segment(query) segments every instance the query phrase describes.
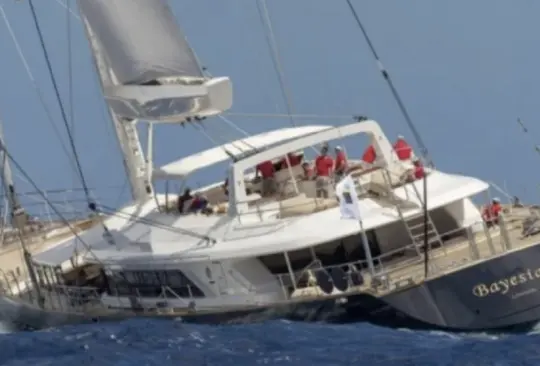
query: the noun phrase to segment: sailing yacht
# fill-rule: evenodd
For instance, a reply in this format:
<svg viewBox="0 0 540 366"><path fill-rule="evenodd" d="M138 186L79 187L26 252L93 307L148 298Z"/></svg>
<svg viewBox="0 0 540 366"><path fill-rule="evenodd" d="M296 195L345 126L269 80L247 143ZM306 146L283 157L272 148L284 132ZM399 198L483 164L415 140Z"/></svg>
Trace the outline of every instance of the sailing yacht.
<svg viewBox="0 0 540 366"><path fill-rule="evenodd" d="M489 192L489 184L477 178L454 174L426 166L423 180L407 179L414 163L399 157L378 122L364 118L353 119L344 126L314 125L276 129L220 145L156 168L152 164L153 128L165 123L203 124L205 118L220 115L232 107L232 83L228 77L210 77L203 72L165 0L78 0L78 5L101 85L124 157L134 201L116 212L101 212L98 204L88 225L63 238L47 239L45 245L25 256L28 274L3 273L0 315L21 327L40 328L62 324L130 318L136 316L179 318L186 322L231 323L283 318L306 321L350 322L365 321L396 327L403 326L460 330L486 330L529 325L540 319L540 248L534 227L537 214L533 207L506 205L496 224L487 226L475 201ZM366 135L376 156L369 164L358 157L348 156L348 196L331 189L322 195L316 181L305 176L302 164L293 164L293 160L312 164L317 154L309 154L320 145L346 147L347 140L356 143ZM183 195L154 192L156 181L186 182L193 174L229 162L227 178ZM265 161L273 163L275 190L267 192L254 168ZM147 122L149 130L148 152L143 152L136 126ZM343 217L344 205L352 205L359 214L352 219ZM203 196L206 206L189 210Z"/></svg>

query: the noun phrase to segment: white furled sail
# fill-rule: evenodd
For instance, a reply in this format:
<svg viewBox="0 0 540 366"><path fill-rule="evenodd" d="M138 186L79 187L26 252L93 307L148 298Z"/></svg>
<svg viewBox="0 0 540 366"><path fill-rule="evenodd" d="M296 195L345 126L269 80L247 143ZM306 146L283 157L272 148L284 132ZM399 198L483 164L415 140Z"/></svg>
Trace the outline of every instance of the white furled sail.
<svg viewBox="0 0 540 366"><path fill-rule="evenodd" d="M168 122L180 122L190 117L203 117L218 114L230 108L232 104L232 86L228 77L210 78L205 77L166 0L78 0L79 10L95 52L99 51L101 60L108 71L109 80L102 80L105 97L116 115L123 118Z"/></svg>

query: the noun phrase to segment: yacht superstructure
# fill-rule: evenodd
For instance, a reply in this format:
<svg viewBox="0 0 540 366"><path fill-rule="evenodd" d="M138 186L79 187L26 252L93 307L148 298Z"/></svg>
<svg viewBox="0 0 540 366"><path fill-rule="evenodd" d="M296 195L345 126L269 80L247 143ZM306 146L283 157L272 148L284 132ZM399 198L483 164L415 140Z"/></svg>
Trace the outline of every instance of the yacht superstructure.
<svg viewBox="0 0 540 366"><path fill-rule="evenodd" d="M112 213L92 201L88 204L94 215L82 232L73 231L68 238L44 244L25 256L30 275L4 275L4 294L0 299L0 314L23 326L37 328L66 323L143 316L182 317L185 321L242 322L281 317L298 320L367 321L398 326L403 323L427 327L473 330L528 324L540 318L540 298L535 286L540 248L531 232L522 233L522 220L537 216L535 208L509 206L489 228L474 200L489 190L489 184L479 179L445 172L426 165L423 179L410 179L412 160L400 158L377 122L361 117L344 126L312 125L277 129L244 138L189 156L156 169L153 164L153 127L163 123L201 124L208 117L220 115L232 106L232 83L228 77L211 77L203 71L164 0L78 0L79 11L91 48L102 89L122 150L134 199L130 204ZM358 144L365 135L377 158L369 164L353 154L346 154L349 165L346 177L353 182L356 209L361 213L356 221L342 218L341 202L331 188L327 196L320 196L317 180L306 176L302 164L291 164L291 158L314 165L321 145L345 147ZM226 177L186 195L186 200L175 193L157 194L154 183L158 180L180 181L185 188L191 174L221 163L229 163ZM265 161L273 163L275 190L269 194L255 168ZM147 152L143 151L136 126L141 123L148 123ZM203 196L208 204L203 210L184 209Z"/></svg>

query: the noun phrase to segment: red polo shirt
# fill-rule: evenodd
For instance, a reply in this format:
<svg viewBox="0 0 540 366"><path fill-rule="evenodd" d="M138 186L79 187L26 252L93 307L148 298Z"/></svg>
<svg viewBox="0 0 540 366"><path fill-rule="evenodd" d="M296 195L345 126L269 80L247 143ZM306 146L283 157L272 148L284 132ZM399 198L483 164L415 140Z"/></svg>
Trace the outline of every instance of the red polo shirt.
<svg viewBox="0 0 540 366"><path fill-rule="evenodd" d="M262 178L270 178L274 177L274 166L272 162L270 161L266 161L257 165L256 169L261 173Z"/></svg>
<svg viewBox="0 0 540 366"><path fill-rule="evenodd" d="M393 147L397 155L400 160L407 160L411 158L412 153L412 149L410 145L403 139L400 138L395 142Z"/></svg>
<svg viewBox="0 0 540 366"><path fill-rule="evenodd" d="M502 206L498 203L492 203L492 204L485 207L483 211L483 217L485 221L490 221L494 220L498 218L500 213L502 210Z"/></svg>
<svg viewBox="0 0 540 366"><path fill-rule="evenodd" d="M416 179L420 179L424 178L425 174L424 167L421 165L416 165L414 168L414 176Z"/></svg>
<svg viewBox="0 0 540 366"><path fill-rule="evenodd" d="M376 152L373 146L374 145L369 145L366 149L363 154L362 160L367 163L371 164L375 161L376 157Z"/></svg>
<svg viewBox="0 0 540 366"><path fill-rule="evenodd" d="M291 167L293 167L301 163L301 157L293 154L291 153L288 154L288 159L290 163ZM287 160L285 157L282 161L281 166L281 168L286 168L288 167Z"/></svg>
<svg viewBox="0 0 540 366"><path fill-rule="evenodd" d="M316 158L315 164L316 172L317 176L330 176L331 173L334 165L333 159L329 156L325 156L321 155Z"/></svg>
<svg viewBox="0 0 540 366"><path fill-rule="evenodd" d="M347 169L347 160L344 152L343 151L339 151L336 155L335 166L335 170L343 172L344 171Z"/></svg>

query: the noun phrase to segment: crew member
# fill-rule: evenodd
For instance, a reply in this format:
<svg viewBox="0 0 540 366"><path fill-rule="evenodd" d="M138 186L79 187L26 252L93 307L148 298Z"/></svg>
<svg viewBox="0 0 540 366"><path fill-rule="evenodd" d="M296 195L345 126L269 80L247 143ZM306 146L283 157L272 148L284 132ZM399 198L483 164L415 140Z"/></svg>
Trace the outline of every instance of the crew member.
<svg viewBox="0 0 540 366"><path fill-rule="evenodd" d="M336 179L336 181L339 181L347 172L348 168L348 164L347 159L345 153L340 146L336 146L335 149L335 154L336 154L334 170Z"/></svg>
<svg viewBox="0 0 540 366"><path fill-rule="evenodd" d="M418 158L414 158L413 161L413 168L408 170L402 178L403 179L407 182L413 182L417 180L421 179L425 177L425 171L424 167L422 163Z"/></svg>
<svg viewBox="0 0 540 366"><path fill-rule="evenodd" d="M414 165L413 172L413 176L415 180L421 179L425 177L425 171L424 167L422 163L419 158L414 158L413 161L413 167Z"/></svg>
<svg viewBox="0 0 540 366"><path fill-rule="evenodd" d="M267 196L272 194L276 192L275 185L275 169L272 161L268 160L261 163L256 166L256 178L261 177L262 179L262 195Z"/></svg>
<svg viewBox="0 0 540 366"><path fill-rule="evenodd" d="M208 200L205 196L200 194L201 193L195 193L192 201L189 208L189 212L195 213L200 212L201 212L205 213L208 206Z"/></svg>
<svg viewBox="0 0 540 366"><path fill-rule="evenodd" d="M177 201L177 209L180 214L184 213L184 208L185 204L188 200L192 199L191 191L190 188L185 188L185 189L182 195L179 195Z"/></svg>
<svg viewBox="0 0 540 366"><path fill-rule="evenodd" d="M297 155L293 153L287 153L287 158L283 158L281 164L280 163L281 169L285 169L289 167L289 162L291 167L295 167L301 163L302 157L301 155Z"/></svg>
<svg viewBox="0 0 540 366"><path fill-rule="evenodd" d="M482 214L483 219L486 223L488 227L491 227L498 224L499 216L502 210L502 207L500 203L500 199L498 198L493 198L491 204L485 207Z"/></svg>
<svg viewBox="0 0 540 366"><path fill-rule="evenodd" d="M398 137L396 141L393 146L394 149L400 161L409 160L412 158L413 152L411 147L406 141L402 135L398 135Z"/></svg>
<svg viewBox="0 0 540 366"><path fill-rule="evenodd" d="M302 165L303 175L303 179L305 180L309 180L313 179L313 169L308 162L304 162Z"/></svg>
<svg viewBox="0 0 540 366"><path fill-rule="evenodd" d="M321 197L328 198L331 182L331 177L333 173L333 169L334 163L333 159L328 155L328 146L324 144L321 150L320 155L316 158L315 163L316 177L316 191L317 197Z"/></svg>
<svg viewBox="0 0 540 366"><path fill-rule="evenodd" d="M226 196L228 197L229 193L228 184L229 186L229 178L227 177L224 182L222 186L223 191Z"/></svg>
<svg viewBox="0 0 540 366"><path fill-rule="evenodd" d="M373 164L376 159L376 152L373 146L373 145L370 144L366 149L363 154L362 159L365 162L369 164Z"/></svg>

